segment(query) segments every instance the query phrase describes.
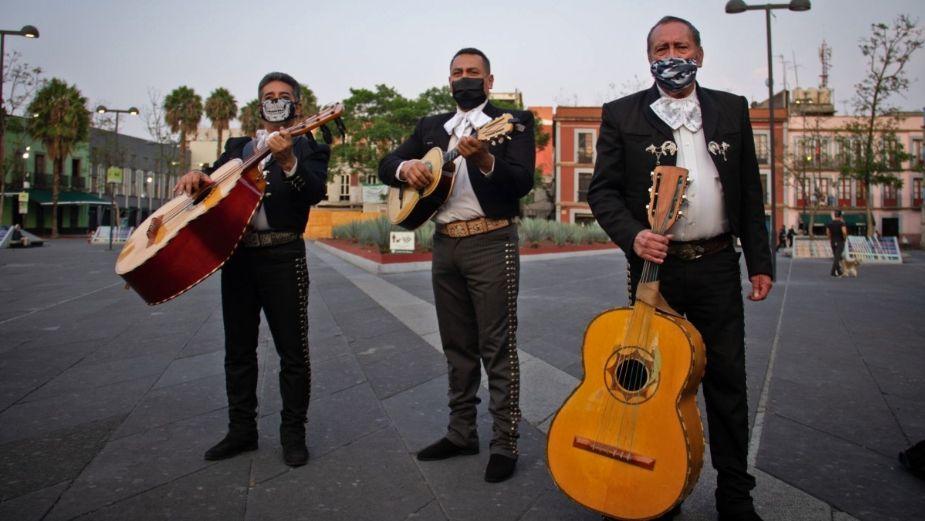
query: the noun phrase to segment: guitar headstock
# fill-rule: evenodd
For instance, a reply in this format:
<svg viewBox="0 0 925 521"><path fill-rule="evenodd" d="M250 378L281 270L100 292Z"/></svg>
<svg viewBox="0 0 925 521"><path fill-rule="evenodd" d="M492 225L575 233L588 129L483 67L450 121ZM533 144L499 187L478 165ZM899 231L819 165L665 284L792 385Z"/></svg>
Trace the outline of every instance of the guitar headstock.
<svg viewBox="0 0 925 521"><path fill-rule="evenodd" d="M307 118L298 124L287 129L292 136L296 136L305 134L332 121L338 122L343 114L344 110L344 105L340 101L321 108L318 113ZM338 124L339 129L343 124Z"/></svg>
<svg viewBox="0 0 925 521"><path fill-rule="evenodd" d="M688 170L681 167L658 165L652 173L652 186L649 190L650 194L650 202L646 207L649 223L653 232L660 234L665 234L681 215L681 206L686 199L684 195L689 182Z"/></svg>
<svg viewBox="0 0 925 521"><path fill-rule="evenodd" d="M512 114L505 113L479 128L475 137L481 141L489 142L494 145L505 139L511 140L510 134L516 130L522 130L523 126L519 122Z"/></svg>

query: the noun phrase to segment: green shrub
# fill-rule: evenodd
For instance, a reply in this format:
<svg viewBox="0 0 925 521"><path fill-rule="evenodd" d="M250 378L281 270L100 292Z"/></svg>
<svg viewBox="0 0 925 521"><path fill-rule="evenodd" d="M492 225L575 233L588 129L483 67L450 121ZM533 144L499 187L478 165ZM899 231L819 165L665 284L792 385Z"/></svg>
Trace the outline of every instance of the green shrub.
<svg viewBox="0 0 925 521"><path fill-rule="evenodd" d="M428 221L415 231L415 239L416 245L420 247L424 251L432 251L433 247L433 238L435 225L434 225L433 221Z"/></svg>

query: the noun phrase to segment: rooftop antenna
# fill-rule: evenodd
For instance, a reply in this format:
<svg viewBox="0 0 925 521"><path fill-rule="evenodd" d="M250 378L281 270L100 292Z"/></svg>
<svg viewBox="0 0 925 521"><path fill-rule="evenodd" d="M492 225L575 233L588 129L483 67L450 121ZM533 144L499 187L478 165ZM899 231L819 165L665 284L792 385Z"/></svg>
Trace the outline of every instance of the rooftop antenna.
<svg viewBox="0 0 925 521"><path fill-rule="evenodd" d="M801 86L800 85L798 74L798 68L801 67L796 60L795 53L795 51L792 51L793 60L792 64L792 68L794 72L795 81L797 86Z"/></svg>
<svg viewBox="0 0 925 521"><path fill-rule="evenodd" d="M784 90L789 90L789 87L787 79L787 75L786 71L787 69L787 65L791 62L785 61L785 55L781 54L776 56L780 58L783 77L783 84Z"/></svg>
<svg viewBox="0 0 925 521"><path fill-rule="evenodd" d="M827 88L829 71L831 66L832 51L830 45L829 47L824 39L819 50L819 55L821 63L821 68L822 72L820 76L821 81L820 88Z"/></svg>

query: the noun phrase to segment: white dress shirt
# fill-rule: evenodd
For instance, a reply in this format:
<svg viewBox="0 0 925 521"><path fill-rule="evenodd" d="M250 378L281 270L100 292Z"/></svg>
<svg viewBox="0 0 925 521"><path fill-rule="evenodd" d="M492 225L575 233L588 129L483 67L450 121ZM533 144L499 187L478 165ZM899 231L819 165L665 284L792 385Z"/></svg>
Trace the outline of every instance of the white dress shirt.
<svg viewBox="0 0 925 521"><path fill-rule="evenodd" d="M708 151L698 109L695 116L690 118L662 117L665 110L664 102L657 101L651 105L655 113L673 129L673 135L677 148L677 166L688 169L690 180L686 193L687 202L682 209L682 215L668 231L675 241L688 241L711 238L729 231L729 226L725 212L722 186L717 169ZM699 109L699 100L694 89L689 96L681 99L683 106L687 106L693 101ZM666 93L659 88L663 98L667 97ZM692 131L689 127L695 127L697 131Z"/></svg>

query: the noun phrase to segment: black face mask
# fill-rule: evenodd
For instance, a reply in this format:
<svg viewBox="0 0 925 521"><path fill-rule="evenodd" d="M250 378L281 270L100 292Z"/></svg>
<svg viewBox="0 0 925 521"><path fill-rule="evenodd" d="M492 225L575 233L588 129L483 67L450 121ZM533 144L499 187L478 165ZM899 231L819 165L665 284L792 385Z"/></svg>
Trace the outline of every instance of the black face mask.
<svg viewBox="0 0 925 521"><path fill-rule="evenodd" d="M481 78L475 78L463 77L451 83L452 94L460 109L467 111L478 106L484 102L487 96L484 91L484 80Z"/></svg>

